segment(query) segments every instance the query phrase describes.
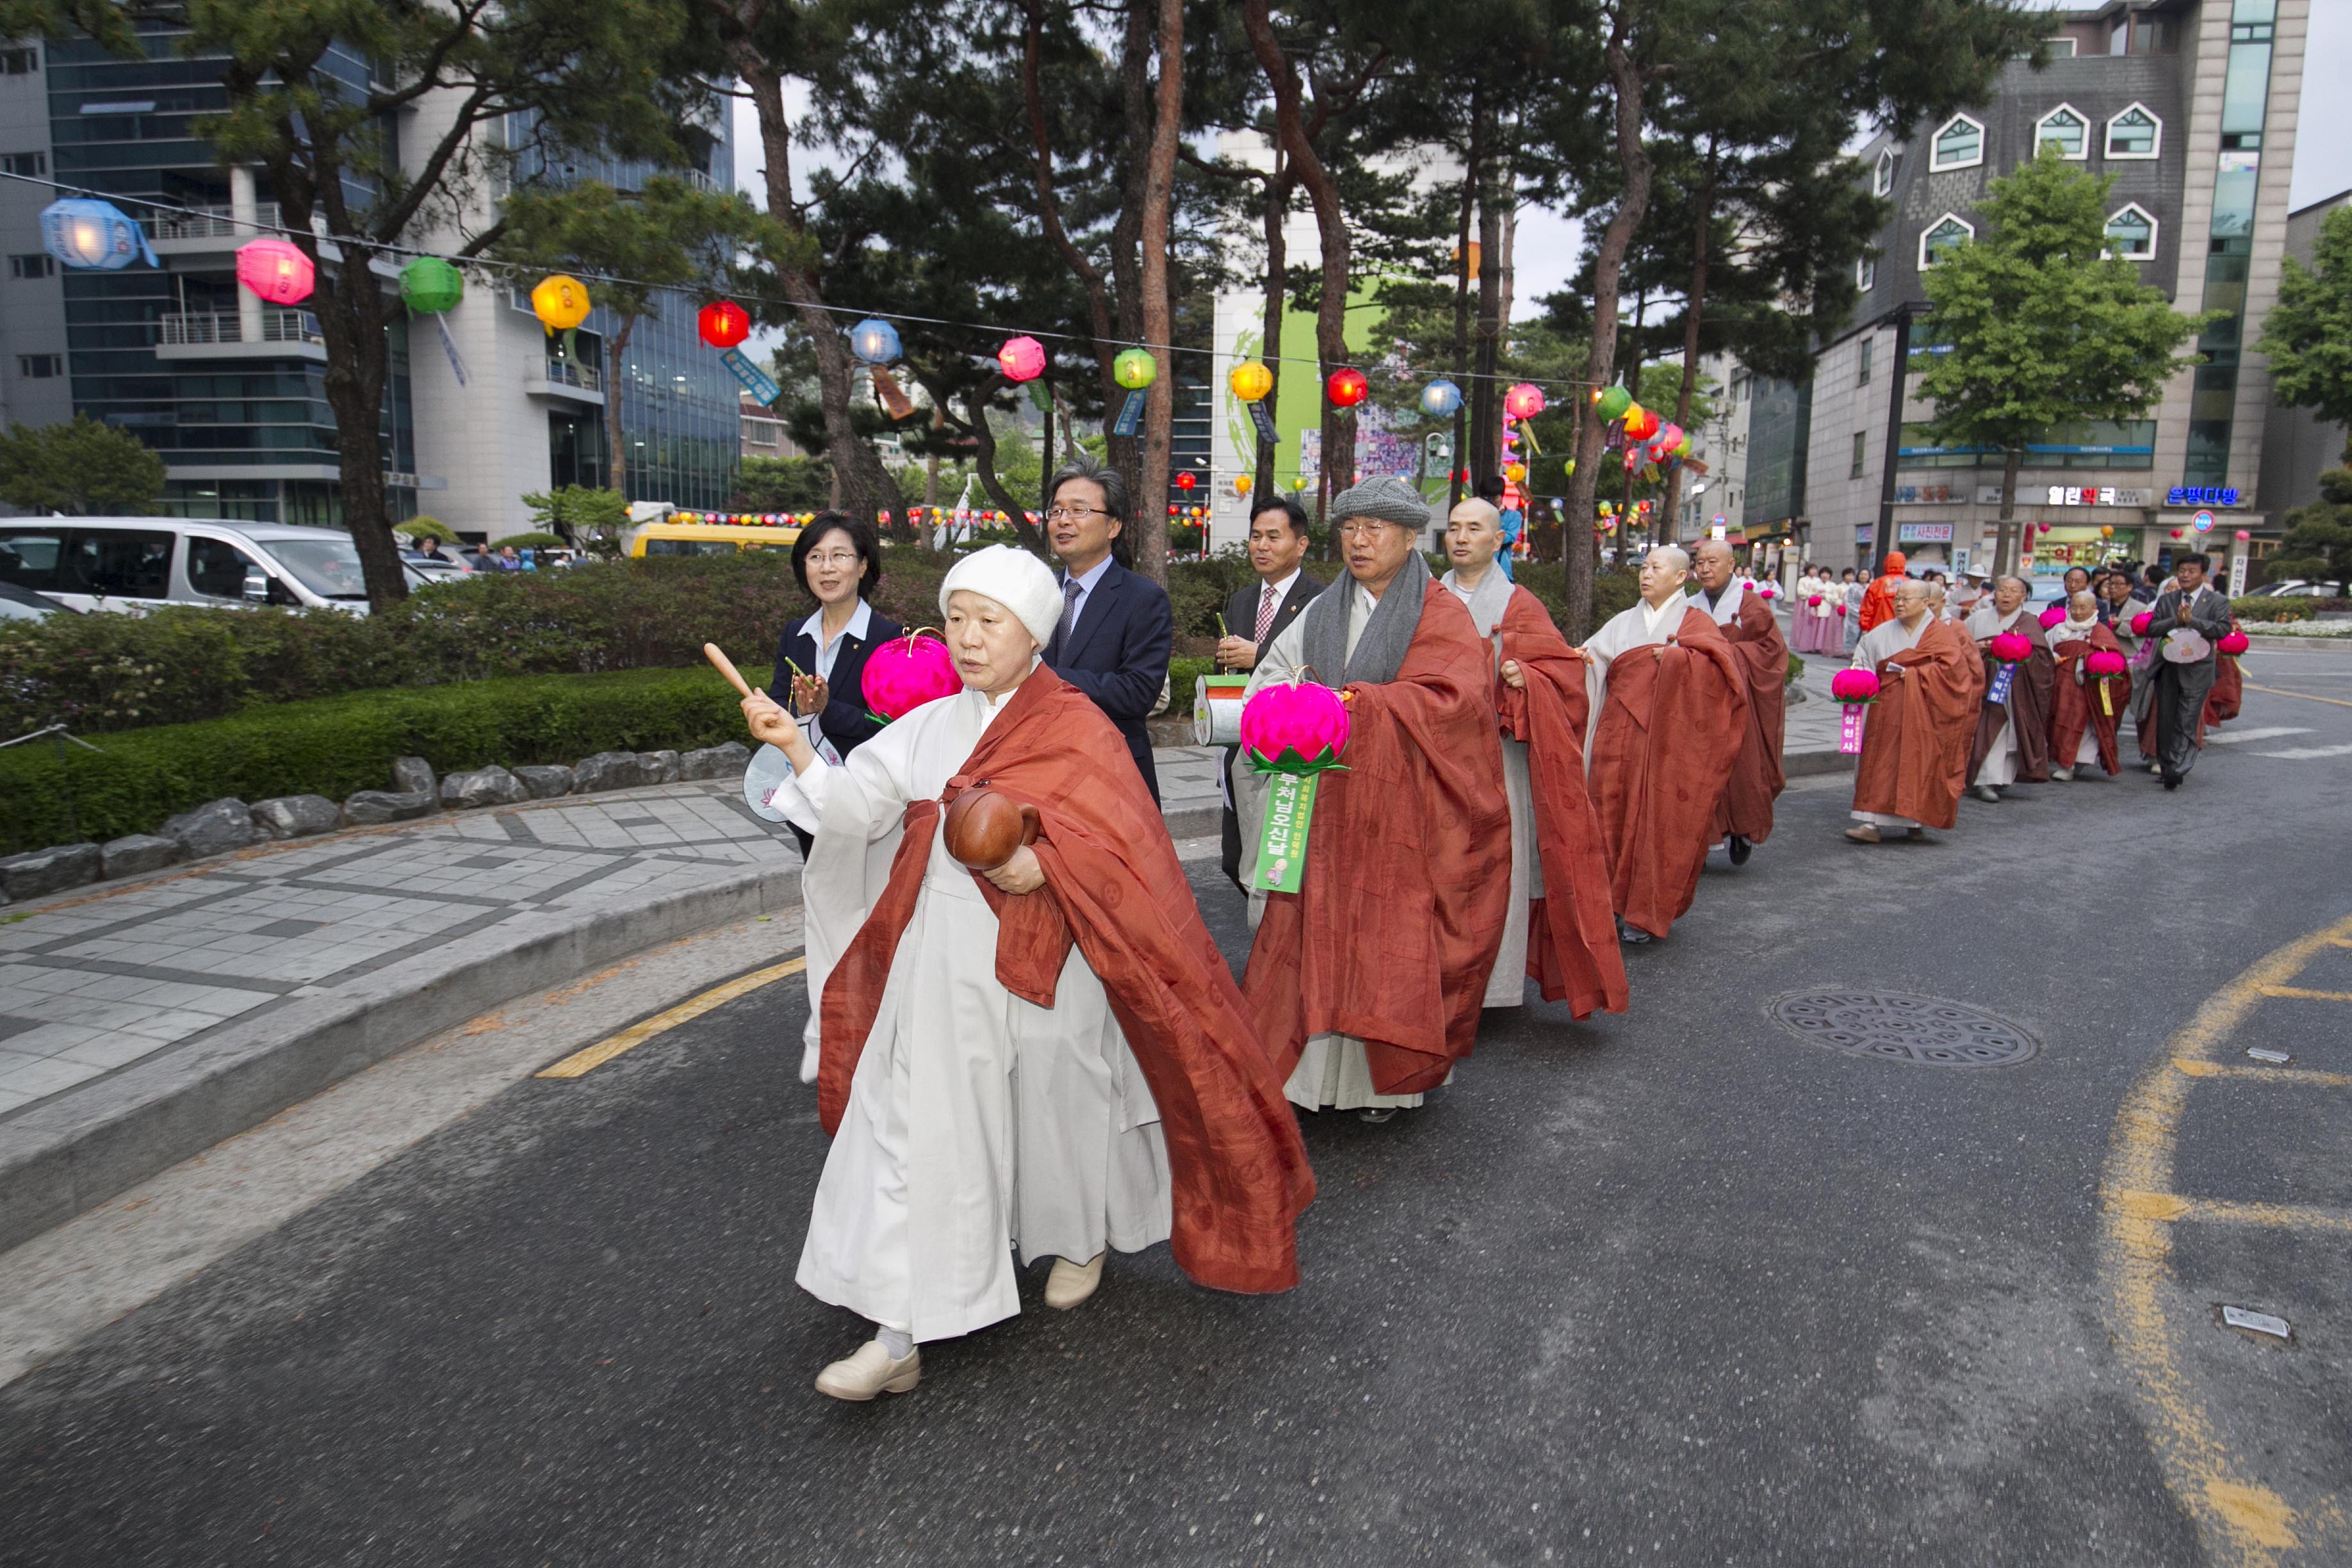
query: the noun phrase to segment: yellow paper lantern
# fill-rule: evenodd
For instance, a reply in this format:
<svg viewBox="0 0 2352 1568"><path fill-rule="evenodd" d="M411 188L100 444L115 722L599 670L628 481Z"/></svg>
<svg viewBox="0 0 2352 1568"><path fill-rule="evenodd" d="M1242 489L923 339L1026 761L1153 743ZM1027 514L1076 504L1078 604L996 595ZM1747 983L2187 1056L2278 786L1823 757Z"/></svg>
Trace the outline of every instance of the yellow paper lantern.
<svg viewBox="0 0 2352 1568"><path fill-rule="evenodd" d="M2115 531L2113 525L2102 525L2098 531L2102 538L2111 538Z"/></svg>
<svg viewBox="0 0 2352 1568"><path fill-rule="evenodd" d="M575 329L586 320L593 307L586 286L574 277L560 274L546 278L534 288L530 296L533 310L549 335Z"/></svg>
<svg viewBox="0 0 2352 1568"><path fill-rule="evenodd" d="M1262 363L1252 361L1236 365L1229 374L1229 388L1236 398L1246 403L1259 401L1268 395L1275 384L1271 370Z"/></svg>
<svg viewBox="0 0 2352 1568"><path fill-rule="evenodd" d="M1234 488L1237 495L1246 497L1251 492L1254 483L1252 476L1245 474L1236 476L1234 481Z"/></svg>
<svg viewBox="0 0 2352 1568"><path fill-rule="evenodd" d="M1504 470L1506 478L1514 484L1523 483L1526 479L1528 471L1523 464L1514 463L1507 466Z"/></svg>

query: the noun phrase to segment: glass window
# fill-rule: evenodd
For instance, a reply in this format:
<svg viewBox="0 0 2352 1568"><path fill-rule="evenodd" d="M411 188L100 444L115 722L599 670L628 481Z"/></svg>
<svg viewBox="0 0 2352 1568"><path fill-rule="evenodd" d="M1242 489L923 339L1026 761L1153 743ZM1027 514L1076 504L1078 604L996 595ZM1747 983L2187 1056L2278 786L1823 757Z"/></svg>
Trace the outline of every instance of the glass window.
<svg viewBox="0 0 2352 1568"><path fill-rule="evenodd" d="M63 356L59 354L18 355L19 376L26 379L52 379L61 377L64 374Z"/></svg>
<svg viewBox="0 0 2352 1568"><path fill-rule="evenodd" d="M1937 133L1933 142L1932 168L1938 171L1976 165L1982 161L1983 126L1966 115L1957 116Z"/></svg>
<svg viewBox="0 0 2352 1568"><path fill-rule="evenodd" d="M14 254L9 257L9 274L13 279L37 279L55 276L55 260L45 252Z"/></svg>
<svg viewBox="0 0 2352 1568"><path fill-rule="evenodd" d="M167 596L174 535L162 531L75 528L68 532L57 586L63 591L124 598L160 599Z"/></svg>
<svg viewBox="0 0 2352 1568"><path fill-rule="evenodd" d="M46 152L36 152L0 154L0 173L38 178L45 177L47 173L47 159Z"/></svg>
<svg viewBox="0 0 2352 1568"><path fill-rule="evenodd" d="M52 589L58 586L58 568L63 545L63 531L53 527L20 528L0 529L0 579L26 589Z"/></svg>
<svg viewBox="0 0 2352 1568"><path fill-rule="evenodd" d="M646 542L645 553L649 556L691 556L732 554L738 552L739 546L732 542L723 541L680 539L653 539Z"/></svg>
<svg viewBox="0 0 2352 1568"><path fill-rule="evenodd" d="M2054 145L2063 158L2082 159L2087 156L2088 121L2070 108L2062 106L2042 119L2037 128L2037 147Z"/></svg>
<svg viewBox="0 0 2352 1568"><path fill-rule="evenodd" d="M2144 108L2135 105L2112 119L2107 124L2105 155L2110 158L2148 159L2158 156L2160 134L2160 122Z"/></svg>
<svg viewBox="0 0 2352 1568"><path fill-rule="evenodd" d="M1857 479L1864 478L1866 462L1866 433L1858 432L1853 435L1849 478Z"/></svg>
<svg viewBox="0 0 2352 1568"><path fill-rule="evenodd" d="M1970 241L1973 237L1972 227L1956 216L1948 214L1922 234L1919 253L1919 267L1932 268L1957 247Z"/></svg>
<svg viewBox="0 0 2352 1568"><path fill-rule="evenodd" d="M191 536L188 541L187 576L191 586L197 594L222 599L241 599L247 574L262 570L252 558L226 541Z"/></svg>
<svg viewBox="0 0 2352 1568"><path fill-rule="evenodd" d="M1860 341L1859 349L1858 384L1866 386L1870 382L1872 374L1874 345L1874 338L1865 337Z"/></svg>
<svg viewBox="0 0 2352 1568"><path fill-rule="evenodd" d="M347 537L280 539L264 541L265 548L303 585L321 597L332 600L362 601L367 597L358 552Z"/></svg>
<svg viewBox="0 0 2352 1568"><path fill-rule="evenodd" d="M1874 176L1874 195L1884 197L1893 190L1896 161L1895 152L1890 148L1882 151L1876 162Z"/></svg>
<svg viewBox="0 0 2352 1568"><path fill-rule="evenodd" d="M1855 272L1857 288L1860 292L1870 292L1875 286L1875 258L1866 256L1857 258Z"/></svg>
<svg viewBox="0 0 2352 1568"><path fill-rule="evenodd" d="M2134 260L2150 260L2155 255L2155 219L2134 204L2126 206L2109 217L2105 229L2112 254Z"/></svg>

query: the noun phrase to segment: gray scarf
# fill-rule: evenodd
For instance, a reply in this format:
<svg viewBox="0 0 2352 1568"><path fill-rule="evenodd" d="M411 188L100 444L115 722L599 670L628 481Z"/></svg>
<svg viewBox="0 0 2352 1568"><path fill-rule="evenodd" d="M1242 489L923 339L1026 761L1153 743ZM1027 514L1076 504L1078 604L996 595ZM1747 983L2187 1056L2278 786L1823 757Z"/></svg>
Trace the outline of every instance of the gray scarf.
<svg viewBox="0 0 2352 1568"><path fill-rule="evenodd" d="M1424 596L1432 577L1424 561L1415 550L1379 599L1351 658L1347 651L1349 620L1358 586L1345 575L1310 603L1302 616L1302 655L1316 681L1336 689L1351 682L1383 683L1395 679L1421 618Z"/></svg>
<svg viewBox="0 0 2352 1568"><path fill-rule="evenodd" d="M1479 636L1483 638L1493 637L1496 626L1508 607L1514 584L1498 568L1491 567L1465 601ZM1442 584L1451 591L1456 590L1456 574L1449 569Z"/></svg>

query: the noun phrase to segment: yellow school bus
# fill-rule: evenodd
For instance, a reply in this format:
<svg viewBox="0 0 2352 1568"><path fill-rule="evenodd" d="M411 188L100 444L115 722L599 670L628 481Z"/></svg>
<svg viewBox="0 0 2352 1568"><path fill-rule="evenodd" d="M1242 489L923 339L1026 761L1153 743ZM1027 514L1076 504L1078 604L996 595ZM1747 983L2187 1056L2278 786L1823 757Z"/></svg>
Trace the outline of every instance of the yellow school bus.
<svg viewBox="0 0 2352 1568"><path fill-rule="evenodd" d="M771 550L790 552L802 531L796 526L740 525L698 522L688 523L663 521L644 524L635 533L629 552L633 557L721 554L739 550Z"/></svg>

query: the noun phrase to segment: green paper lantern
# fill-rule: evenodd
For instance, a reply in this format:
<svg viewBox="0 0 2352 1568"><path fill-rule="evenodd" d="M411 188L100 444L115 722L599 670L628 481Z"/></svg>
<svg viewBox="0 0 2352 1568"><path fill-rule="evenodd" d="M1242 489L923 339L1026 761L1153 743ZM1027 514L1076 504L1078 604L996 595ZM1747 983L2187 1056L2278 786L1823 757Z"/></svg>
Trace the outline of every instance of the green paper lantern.
<svg viewBox="0 0 2352 1568"><path fill-rule="evenodd" d="M1613 384L1605 388L1599 396L1598 405L1600 413L1604 420L1612 421L1622 417L1632 405L1633 399L1629 389L1622 384Z"/></svg>
<svg viewBox="0 0 2352 1568"><path fill-rule="evenodd" d="M1117 355L1113 366L1114 377L1120 385L1130 390L1139 390L1151 384L1157 377L1157 363L1153 355L1139 348L1130 348Z"/></svg>
<svg viewBox="0 0 2352 1568"><path fill-rule="evenodd" d="M402 298L411 310L425 314L440 314L454 309L463 298L464 283L462 273L449 262L435 257L422 257L409 263L399 275Z"/></svg>

